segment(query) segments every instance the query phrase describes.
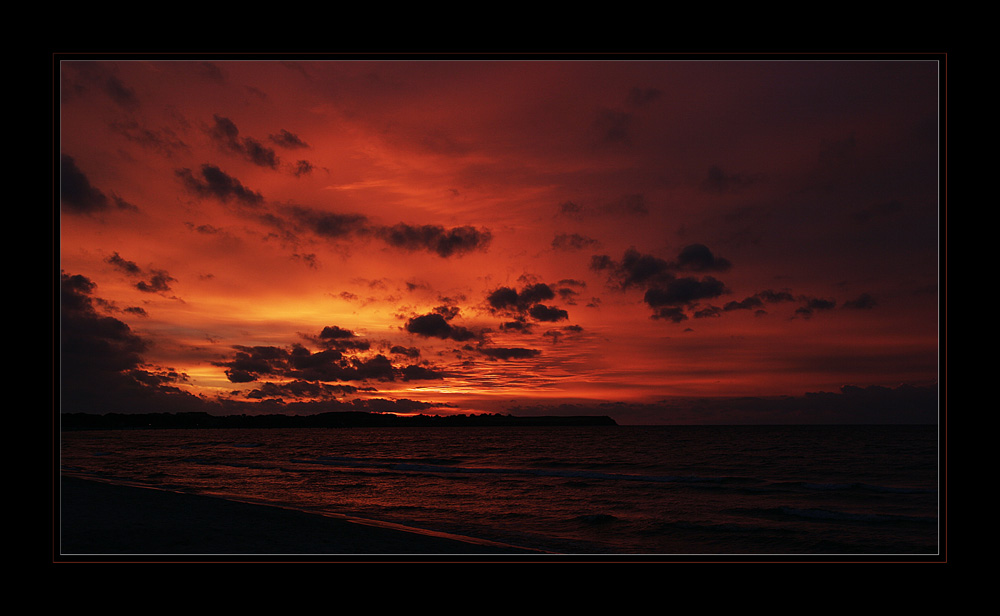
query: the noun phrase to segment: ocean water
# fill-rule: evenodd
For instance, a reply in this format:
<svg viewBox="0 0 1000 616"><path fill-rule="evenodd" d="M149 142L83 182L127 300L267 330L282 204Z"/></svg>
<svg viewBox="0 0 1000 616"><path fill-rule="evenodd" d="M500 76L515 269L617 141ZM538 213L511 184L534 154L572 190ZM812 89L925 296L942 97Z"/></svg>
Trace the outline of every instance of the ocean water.
<svg viewBox="0 0 1000 616"><path fill-rule="evenodd" d="M621 426L613 427L486 427L80 431L61 434L61 470L75 475L319 512L340 514L490 540L563 554L586 555L937 555L940 547L940 485L939 434L937 426Z"/></svg>

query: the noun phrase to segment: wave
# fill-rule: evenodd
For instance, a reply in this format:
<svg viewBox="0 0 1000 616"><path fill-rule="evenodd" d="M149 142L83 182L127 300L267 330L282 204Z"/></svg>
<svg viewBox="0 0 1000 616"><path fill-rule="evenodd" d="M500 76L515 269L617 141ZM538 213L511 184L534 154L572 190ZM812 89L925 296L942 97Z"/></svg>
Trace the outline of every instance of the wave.
<svg viewBox="0 0 1000 616"><path fill-rule="evenodd" d="M445 464L431 464L424 460L413 461L390 460L367 458L332 457L321 457L313 460L297 459L291 461L300 464L314 464L352 468L362 468L431 473L490 474L547 477L559 477L575 479L589 479L667 483L697 483L714 484L755 482L756 480L741 477L711 477L692 475L660 475L609 473L577 469L532 468L516 467L483 467L461 466L459 461L447 460Z"/></svg>

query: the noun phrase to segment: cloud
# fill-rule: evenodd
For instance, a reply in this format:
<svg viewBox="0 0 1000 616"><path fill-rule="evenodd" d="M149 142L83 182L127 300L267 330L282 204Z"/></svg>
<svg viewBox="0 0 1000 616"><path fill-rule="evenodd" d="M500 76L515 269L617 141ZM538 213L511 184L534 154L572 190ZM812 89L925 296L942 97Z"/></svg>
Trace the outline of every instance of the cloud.
<svg viewBox="0 0 1000 616"><path fill-rule="evenodd" d="M409 365L401 370L401 376L403 381L423 380L438 380L446 378L449 375L445 372L429 369L419 365Z"/></svg>
<svg viewBox="0 0 1000 616"><path fill-rule="evenodd" d="M817 298L809 298L803 297L804 304L795 310L795 314L809 319L816 311L825 311L830 310L836 307L836 300Z"/></svg>
<svg viewBox="0 0 1000 616"><path fill-rule="evenodd" d="M254 138L239 138L239 131L234 122L228 118L217 115L214 115L215 124L209 131L210 136L223 148L236 154L256 165L273 169L277 169L279 165L279 159L273 149L265 146Z"/></svg>
<svg viewBox="0 0 1000 616"><path fill-rule="evenodd" d="M269 140L282 147L290 149L296 149L309 148L309 145L299 138L299 136L284 129L281 129L278 134L269 135Z"/></svg>
<svg viewBox="0 0 1000 616"><path fill-rule="evenodd" d="M105 261L131 277L139 277L144 275L148 275L148 280L143 280L138 282L134 285L138 290L149 293L165 293L171 290L170 283L176 282L176 279L169 275L166 271L154 269L145 272L134 262L125 259L116 252L111 256L107 258Z"/></svg>
<svg viewBox="0 0 1000 616"><path fill-rule="evenodd" d="M296 221L304 225L315 234L325 238L341 238L367 230L367 218L359 214L346 214L326 212L298 206L292 206L286 209Z"/></svg>
<svg viewBox="0 0 1000 616"><path fill-rule="evenodd" d="M724 311L741 310L750 310L762 308L765 303L757 296L751 296L739 301L732 301L727 303L723 308Z"/></svg>
<svg viewBox="0 0 1000 616"><path fill-rule="evenodd" d="M411 318L407 322L405 328L408 332L425 337L432 337L444 339L452 339L458 341L466 341L476 337L475 333L464 327L452 325L440 313L431 313Z"/></svg>
<svg viewBox="0 0 1000 616"><path fill-rule="evenodd" d="M153 130L142 127L134 120L111 122L110 128L133 142L145 148L160 152L165 156L170 157L180 152L189 151L189 146L177 137L173 131L168 128Z"/></svg>
<svg viewBox="0 0 1000 616"><path fill-rule="evenodd" d="M326 326L321 332L319 336L322 339L330 339L337 340L341 339L352 338L356 336L356 334L350 330L344 329L338 326Z"/></svg>
<svg viewBox="0 0 1000 616"><path fill-rule="evenodd" d="M300 177L311 173L315 167L307 160L300 160L295 163L295 166L292 172L296 177Z"/></svg>
<svg viewBox="0 0 1000 616"><path fill-rule="evenodd" d="M542 321L551 322L568 319L568 312L559 308L547 306L542 304L535 304L530 308L528 312L531 317L537 320Z"/></svg>
<svg viewBox="0 0 1000 616"><path fill-rule="evenodd" d="M641 253L632 246L624 252L621 262L616 262L607 255L594 255L591 260L591 269L598 271L606 271L612 281L622 288L641 287L660 282L669 282L673 277L670 271L671 267L669 262L658 257Z"/></svg>
<svg viewBox="0 0 1000 616"><path fill-rule="evenodd" d="M574 250L579 250L585 248L596 247L601 244L598 240L575 233L571 234L560 234L555 237L552 242L552 247L557 250L563 250L567 251Z"/></svg>
<svg viewBox="0 0 1000 616"><path fill-rule="evenodd" d="M308 398L315 399L333 399L358 392L360 388L349 385L333 385L307 381L298 380L286 383L264 382L261 386L246 393L246 397L251 399L280 398L290 397L296 399Z"/></svg>
<svg viewBox="0 0 1000 616"><path fill-rule="evenodd" d="M774 303L794 301L794 298L792 294L786 291L777 292L772 290L763 290L755 295L767 303Z"/></svg>
<svg viewBox="0 0 1000 616"><path fill-rule="evenodd" d="M701 244L693 244L683 247L674 261L668 261L659 257L641 253L633 247L626 250L621 260L617 262L607 255L592 255L590 267L593 271L607 271L611 281L622 288L643 287L668 284L675 279L674 272L687 271L701 272L705 271L720 272L728 271L733 265L726 259L718 257L707 247Z"/></svg>
<svg viewBox="0 0 1000 616"><path fill-rule="evenodd" d="M634 288L645 289L644 300L654 311L653 318L680 322L688 318L684 308L695 309L697 301L714 298L729 292L725 284L711 275L700 279L692 277L678 277L674 272L689 271L728 271L732 266L728 260L717 257L703 244L692 244L683 248L673 262L652 255L642 254L632 246L626 250L621 260L616 262L607 255L594 255L591 259L591 269L606 273L610 284L614 285L623 290ZM717 316L713 313L704 313L704 316Z"/></svg>
<svg viewBox="0 0 1000 616"><path fill-rule="evenodd" d="M260 206L264 201L261 194L246 187L237 179L227 174L218 167L210 164L202 164L199 178L191 170L186 168L176 170L175 173L189 190L202 197L211 197L226 202L234 199L239 202L251 206Z"/></svg>
<svg viewBox="0 0 1000 616"><path fill-rule="evenodd" d="M516 347L481 347L476 350L494 360L498 359L508 361L518 359L528 359L538 356L541 352L535 349Z"/></svg>
<svg viewBox="0 0 1000 616"><path fill-rule="evenodd" d="M406 347L399 345L391 346L390 353L399 355L403 355L407 357L415 358L420 356L420 350L415 347Z"/></svg>
<svg viewBox="0 0 1000 616"><path fill-rule="evenodd" d="M529 284L519 292L512 288L504 286L499 287L487 296L487 301L491 308L498 311L510 311L523 312L528 310L533 304L555 298L555 294L549 285L543 283Z"/></svg>
<svg viewBox="0 0 1000 616"><path fill-rule="evenodd" d="M682 249L678 256L674 268L687 271L708 271L723 272L728 271L731 267L731 263L726 259L720 258L715 256L708 247L702 244L694 244L686 246Z"/></svg>
<svg viewBox="0 0 1000 616"><path fill-rule="evenodd" d="M373 356L362 356L357 353L370 347L369 341L357 341L354 333L337 326L328 326L314 340L326 341L327 348L314 352L299 344L294 344L289 347L267 346L235 346L231 359L214 364L224 368L228 379L235 383L255 382L264 379L291 379L312 383L320 383L340 381L362 381L429 380L446 378L446 373L419 365L395 366L390 359L380 353Z"/></svg>
<svg viewBox="0 0 1000 616"><path fill-rule="evenodd" d="M465 226L448 229L441 226L431 225L414 226L402 223L389 227L376 228L375 234L391 246L411 251L426 250L437 253L441 257L458 256L473 251L486 249L492 240L492 234L488 230Z"/></svg>
<svg viewBox="0 0 1000 616"><path fill-rule="evenodd" d="M122 321L99 313L94 306L108 303L93 296L97 285L83 275L70 275L63 272L61 276L61 295L59 387L61 410L65 412L85 412L96 413L145 411L188 410L199 407L199 399L178 389L176 385L185 381L185 376L170 369L148 365L144 356L150 344Z"/></svg>
<svg viewBox="0 0 1000 616"><path fill-rule="evenodd" d="M876 306L876 301L869 293L863 293L857 299L845 301L842 306L843 308L858 309L870 309Z"/></svg>
<svg viewBox="0 0 1000 616"><path fill-rule="evenodd" d="M61 154L61 163L60 185L61 193L61 202L71 210L80 213L89 213L109 208L109 199L104 193L92 185L86 175L79 169L73 157L66 154Z"/></svg>

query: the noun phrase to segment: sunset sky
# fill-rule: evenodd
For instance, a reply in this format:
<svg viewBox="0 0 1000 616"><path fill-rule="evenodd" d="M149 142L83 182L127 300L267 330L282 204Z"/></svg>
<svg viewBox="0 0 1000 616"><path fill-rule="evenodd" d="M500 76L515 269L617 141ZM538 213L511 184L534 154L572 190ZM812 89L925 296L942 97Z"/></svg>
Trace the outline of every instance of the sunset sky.
<svg viewBox="0 0 1000 616"><path fill-rule="evenodd" d="M64 59L57 65L58 273L62 282L59 360L61 410L90 412L205 411L216 413L306 413L351 409L420 413L609 414L621 423L935 420L938 378L941 253L941 67L934 59L784 60L320 60L131 59Z"/></svg>

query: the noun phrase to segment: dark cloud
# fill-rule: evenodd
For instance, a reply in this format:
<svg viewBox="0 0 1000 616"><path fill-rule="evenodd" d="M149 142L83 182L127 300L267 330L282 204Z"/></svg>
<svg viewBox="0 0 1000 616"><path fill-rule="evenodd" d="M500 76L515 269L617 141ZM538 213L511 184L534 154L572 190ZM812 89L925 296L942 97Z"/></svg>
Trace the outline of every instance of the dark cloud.
<svg viewBox="0 0 1000 616"><path fill-rule="evenodd" d="M346 214L326 212L298 206L288 207L288 212L300 223L304 225L315 234L325 238L342 238L357 233L367 232L367 218L359 214Z"/></svg>
<svg viewBox="0 0 1000 616"><path fill-rule="evenodd" d="M320 339L329 339L336 340L353 338L357 335L349 330L336 326L328 326L323 329L319 335Z"/></svg>
<svg viewBox="0 0 1000 616"><path fill-rule="evenodd" d="M512 321L501 323L500 330L504 332L513 332L526 333L532 330L532 325L524 320L519 318L519 319Z"/></svg>
<svg viewBox="0 0 1000 616"><path fill-rule="evenodd" d="M425 337L434 337L444 339L452 339L458 341L465 341L475 338L477 334L466 328L450 324L443 315L436 313L431 313L409 319L405 327L406 331Z"/></svg>
<svg viewBox="0 0 1000 616"><path fill-rule="evenodd" d="M287 398L300 399L304 398L319 399L331 399L358 392L360 388L349 385L331 385L324 383L298 380L285 383L264 382L261 386L246 393L246 397L253 399L276 398Z"/></svg>
<svg viewBox="0 0 1000 616"><path fill-rule="evenodd" d="M710 271L723 272L728 271L731 267L731 263L726 259L716 257L709 248L702 244L693 244L687 246L682 249L677 258L676 265L677 269L689 271Z"/></svg>
<svg viewBox="0 0 1000 616"><path fill-rule="evenodd" d="M784 291L777 292L772 290L766 290L757 293L756 296L768 303L774 303L794 301L795 299L791 293Z"/></svg>
<svg viewBox="0 0 1000 616"><path fill-rule="evenodd" d="M209 164L202 164L199 178L191 170L186 168L177 170L175 173L189 190L202 197L212 197L227 202L234 199L243 204L257 207L263 203L262 195L247 188L238 180L222 171L219 167Z"/></svg>
<svg viewBox="0 0 1000 616"><path fill-rule="evenodd" d="M820 298L812 298L807 301L806 307L813 310L828 310L833 309L836 305L835 300L824 299Z"/></svg>
<svg viewBox="0 0 1000 616"><path fill-rule="evenodd" d="M598 240L575 233L571 234L559 234L553 240L551 245L554 249L561 250L578 250L586 248L595 247L601 245Z"/></svg>
<svg viewBox="0 0 1000 616"><path fill-rule="evenodd" d="M655 310L652 316L653 319L667 320L677 323L679 323L689 318L682 308L675 306L662 306Z"/></svg>
<svg viewBox="0 0 1000 616"><path fill-rule="evenodd" d="M525 315L539 321L555 321L568 318L567 311L540 303L555 298L556 294L552 287L544 283L527 284L520 292L510 287L502 286L491 292L486 299L491 311L519 316L518 320L505 325L504 330L519 330L517 323L522 322ZM519 327L526 330L526 327Z"/></svg>
<svg viewBox="0 0 1000 616"><path fill-rule="evenodd" d="M385 355L379 354L368 357L358 356L355 348L328 348L314 353L300 344L294 344L289 348L272 346L234 347L235 352L231 359L215 364L226 369L226 374L230 381L236 383L254 382L263 379L293 379L306 383L321 383L339 381L358 381L433 380L445 378L447 374L424 366L412 365L397 368ZM329 334L326 338L340 344L351 338L343 336L346 331L335 327L323 330ZM405 355L412 356L408 351Z"/></svg>
<svg viewBox="0 0 1000 616"><path fill-rule="evenodd" d="M449 375L444 372L434 370L418 365L409 365L401 370L401 376L403 381L423 380L440 380L445 378Z"/></svg>
<svg viewBox="0 0 1000 616"><path fill-rule="evenodd" d="M106 94L120 106L125 109L129 110L133 110L139 107L139 100L134 90L126 85L117 77L113 75L108 75L104 81L102 88Z"/></svg>
<svg viewBox="0 0 1000 616"><path fill-rule="evenodd" d="M670 272L670 265L666 260L650 255L641 254L633 246L625 251L621 262L616 262L608 255L592 255L590 267L596 271L607 271L611 281L623 288L642 287L659 282L668 282L674 277Z"/></svg>
<svg viewBox="0 0 1000 616"><path fill-rule="evenodd" d="M579 293L575 290L571 288L567 287L561 287L556 290L560 298L565 302L571 305L575 305L575 300Z"/></svg>
<svg viewBox="0 0 1000 616"><path fill-rule="evenodd" d="M110 98L119 106L129 111L133 111L140 106L140 102L134 90L121 81L119 77L114 74L114 66L106 63L85 61L70 61L62 63L64 80L63 87L63 97L86 93L92 87Z"/></svg>
<svg viewBox="0 0 1000 616"><path fill-rule="evenodd" d="M447 305L441 305L434 308L433 311L434 313L439 314L449 321L457 317L461 310L457 306Z"/></svg>
<svg viewBox="0 0 1000 616"><path fill-rule="evenodd" d="M726 271L732 266L728 260L717 257L704 245L692 244L682 249L676 260L670 261L651 255L641 253L633 247L626 250L621 261L617 262L606 255L594 255L591 260L591 268L596 271L606 272L609 283L624 290L633 288L646 289L644 300L654 311L653 318L679 322L688 319L685 309L697 309L696 304L701 300L714 298L729 292L723 282L711 276L701 278L687 277L678 278L674 272L687 271ZM702 316L715 316L714 312L706 312Z"/></svg>
<svg viewBox="0 0 1000 616"><path fill-rule="evenodd" d="M71 210L80 213L88 213L106 209L109 205L109 199L103 192L91 185L90 181L82 171L78 168L74 159L69 155L61 154L61 163L60 185L61 193L61 202Z"/></svg>
<svg viewBox="0 0 1000 616"><path fill-rule="evenodd" d="M94 305L107 304L92 295L97 286L89 279L81 275L69 275L64 272L61 276L60 326L59 401L62 412L85 412L94 413L181 410L197 409L201 400L182 391L176 385L184 381L185 377L172 370L148 365L143 355L149 348L148 342L132 331L126 323L98 312Z"/></svg>
<svg viewBox="0 0 1000 616"><path fill-rule="evenodd" d="M290 149L298 149L311 147L306 143L300 139L298 135L292 133L284 129L281 129L278 134L273 134L268 137L270 141L282 147Z"/></svg>
<svg viewBox="0 0 1000 616"><path fill-rule="evenodd" d="M279 165L279 160L274 150L251 138L239 138L239 131L234 122L228 118L214 114L215 125L209 130L209 134L225 149L238 155L256 165L276 169Z"/></svg>
<svg viewBox="0 0 1000 616"><path fill-rule="evenodd" d="M150 279L147 281L140 281L134 285L140 291L151 293L165 293L171 290L169 283L176 282L176 279L170 276L167 272L160 270L152 270Z"/></svg>
<svg viewBox="0 0 1000 616"><path fill-rule="evenodd" d="M399 345L391 346L390 353L398 355L402 355L408 357L415 358L420 356L420 350L415 347L406 347Z"/></svg>
<svg viewBox="0 0 1000 616"><path fill-rule="evenodd" d="M492 240L492 234L487 230L466 226L447 229L441 226L432 225L412 226L404 223L400 223L390 227L383 227L376 230L378 236L391 246L408 250L426 250L437 253L441 257L457 256L473 251L486 249Z"/></svg>
<svg viewBox="0 0 1000 616"><path fill-rule="evenodd" d="M710 305L700 309L696 310L693 314L694 318L709 318L720 317L723 310L718 307Z"/></svg>
<svg viewBox="0 0 1000 616"><path fill-rule="evenodd" d="M876 304L875 300L869 293L863 293L857 299L845 301L842 308L861 309L872 309Z"/></svg>
<svg viewBox="0 0 1000 616"><path fill-rule="evenodd" d="M559 308L547 306L542 304L535 304L528 311L529 315L536 320L550 322L568 319L568 312Z"/></svg>
<svg viewBox="0 0 1000 616"><path fill-rule="evenodd" d="M682 248L675 261L668 261L659 257L641 253L633 247L626 250L620 262L616 262L608 255L592 255L590 267L596 271L606 271L612 282L623 288L641 288L656 285L669 285L675 278L674 271L704 271L725 272L731 268L731 263L726 259L718 257L707 247L701 244L692 244Z"/></svg>
<svg viewBox="0 0 1000 616"><path fill-rule="evenodd" d="M795 314L807 318L811 317L818 311L826 311L835 308L836 304L835 300L816 298L802 298L803 305L796 309Z"/></svg>
<svg viewBox="0 0 1000 616"><path fill-rule="evenodd" d="M106 262L113 265L127 274L132 275L141 275L141 268L134 262L122 258L116 251L112 256L107 258Z"/></svg>
<svg viewBox="0 0 1000 616"><path fill-rule="evenodd" d="M142 280L133 285L140 291L151 293L164 293L170 291L170 283L177 281L165 271L154 269L146 272L134 262L125 259L116 252L112 256L107 258L105 261L131 277L148 276L148 280Z"/></svg>
<svg viewBox="0 0 1000 616"><path fill-rule="evenodd" d="M726 311L739 310L752 310L761 308L764 304L760 298L756 296L751 296L739 301L732 301L727 303L722 309Z"/></svg>
<svg viewBox="0 0 1000 616"><path fill-rule="evenodd" d="M168 157L174 156L175 154L189 150L189 146L177 137L175 133L168 128L153 130L142 127L136 120L126 120L111 123L110 128L135 143L145 148L156 151Z"/></svg>
<svg viewBox="0 0 1000 616"><path fill-rule="evenodd" d="M311 173L315 167L307 160L300 160L296 162L296 163L292 173L297 177Z"/></svg>
<svg viewBox="0 0 1000 616"><path fill-rule="evenodd" d="M492 359L498 359L507 361L518 359L528 359L539 355L540 351L535 349L515 347L481 347L477 350L484 355Z"/></svg>

